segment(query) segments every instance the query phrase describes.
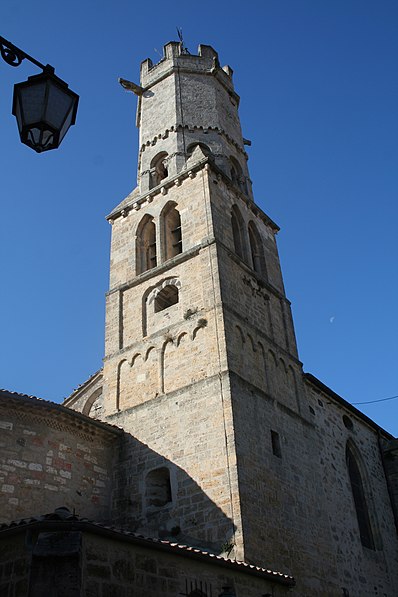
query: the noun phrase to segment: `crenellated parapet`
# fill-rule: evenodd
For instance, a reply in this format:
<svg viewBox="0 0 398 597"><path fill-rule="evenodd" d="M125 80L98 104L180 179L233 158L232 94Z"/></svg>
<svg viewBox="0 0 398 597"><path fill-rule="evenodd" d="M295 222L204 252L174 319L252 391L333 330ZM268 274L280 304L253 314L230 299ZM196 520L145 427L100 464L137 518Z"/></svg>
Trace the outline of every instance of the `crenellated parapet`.
<svg viewBox="0 0 398 597"><path fill-rule="evenodd" d="M169 42L164 46L162 59L158 63L153 64L152 60L148 58L141 63L140 81L143 88L149 88L160 79L170 74L170 70L177 69L183 70L193 73L202 73L217 74L220 80L229 90L235 94L238 102L239 98L233 88L232 79L233 71L230 66L226 66L220 67L218 54L210 45L199 44L197 55L190 54L184 51L180 42Z"/></svg>
<svg viewBox="0 0 398 597"><path fill-rule="evenodd" d="M179 42L171 42L164 47L164 57L155 65L148 59L141 64L141 85L138 89L137 125L140 131L138 170L137 182L142 194L159 185L162 180L175 176L187 168L187 162L197 146L201 147L205 154L211 156L215 164L240 187L253 200L247 162L247 156L238 113L239 98L234 89L232 79L232 68L220 66L217 53L211 46L199 45L198 55L187 54Z"/></svg>

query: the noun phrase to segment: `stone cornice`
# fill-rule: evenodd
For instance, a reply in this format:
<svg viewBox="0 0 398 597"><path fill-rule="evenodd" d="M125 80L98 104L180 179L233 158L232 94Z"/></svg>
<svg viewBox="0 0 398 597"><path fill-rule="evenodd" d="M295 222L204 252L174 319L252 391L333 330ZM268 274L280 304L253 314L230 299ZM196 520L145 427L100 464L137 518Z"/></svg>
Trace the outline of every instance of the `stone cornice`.
<svg viewBox="0 0 398 597"><path fill-rule="evenodd" d="M246 204L249 209L276 233L280 230L277 224L262 211L260 207L255 204L246 194L239 190L236 186L223 171L214 164L208 156L195 163L174 176L163 180L161 184L154 188L140 195L132 196L130 201L128 201L129 196L110 213L106 218L111 224L117 218L122 216L126 217L131 210L138 211L146 205L151 203L158 194L166 195L169 189L175 186L180 186L185 179L190 178L195 178L198 172L204 168L213 170L218 177L223 180L224 184L229 188Z"/></svg>
<svg viewBox="0 0 398 597"><path fill-rule="evenodd" d="M248 155L237 141L236 141L222 129L216 126L207 126L207 127L190 123L192 124L178 124L172 125L169 129L165 129L162 133L158 133L156 136L142 144L139 151L139 156L141 156L142 152L145 151L146 147L154 146L159 140L163 140L167 138L170 133L175 133L184 129L192 132L196 130L208 131L212 131L216 132L222 136L238 150L244 156L247 161Z"/></svg>
<svg viewBox="0 0 398 597"><path fill-rule="evenodd" d="M123 292L132 288L133 287L138 285L160 275L165 272L197 255L200 251L202 249L216 242L214 238L210 238L205 241L178 255L173 258L166 261L153 268L142 273L136 276L130 280L111 289L106 293L106 297L116 292Z"/></svg>
<svg viewBox="0 0 398 597"><path fill-rule="evenodd" d="M142 207L152 202L155 197L160 194L166 195L169 189L175 186L179 186L186 178L194 178L199 170L203 169L204 165L208 162L208 158L204 158L191 167L180 172L176 175L163 180L160 185L142 194L131 198L131 202L127 201L128 197L125 199L126 203L119 204L106 218L111 224L118 217L122 216L126 217L131 210L139 211Z"/></svg>
<svg viewBox="0 0 398 597"><path fill-rule="evenodd" d="M337 394L312 374L308 373L304 373L303 375L305 382L327 397L330 400L351 412L354 415L360 419L375 431L381 433L386 439L395 439L392 435L381 427L359 410L353 405Z"/></svg>
<svg viewBox="0 0 398 597"><path fill-rule="evenodd" d="M95 435L99 433L107 436L111 439L123 433L122 429L94 419L59 404L44 400L36 397L0 389L0 406L9 412L11 411L16 415L20 414L25 415L29 418L36 415L42 418L48 418L50 425L58 427L60 422L69 428L74 428L79 432L88 435Z"/></svg>

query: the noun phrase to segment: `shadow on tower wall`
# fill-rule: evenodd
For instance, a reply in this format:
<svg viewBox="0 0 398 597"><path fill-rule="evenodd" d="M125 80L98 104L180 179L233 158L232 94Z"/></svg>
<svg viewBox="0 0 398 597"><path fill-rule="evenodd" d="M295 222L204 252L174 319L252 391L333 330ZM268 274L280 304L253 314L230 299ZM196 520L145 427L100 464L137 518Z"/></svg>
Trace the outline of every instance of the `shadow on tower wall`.
<svg viewBox="0 0 398 597"><path fill-rule="evenodd" d="M196 481L181 468L128 433L124 433L119 440L119 452L114 472L111 515L112 523L119 527L147 536L176 541L214 553L229 553L233 550L235 527L232 521L206 494Z"/></svg>

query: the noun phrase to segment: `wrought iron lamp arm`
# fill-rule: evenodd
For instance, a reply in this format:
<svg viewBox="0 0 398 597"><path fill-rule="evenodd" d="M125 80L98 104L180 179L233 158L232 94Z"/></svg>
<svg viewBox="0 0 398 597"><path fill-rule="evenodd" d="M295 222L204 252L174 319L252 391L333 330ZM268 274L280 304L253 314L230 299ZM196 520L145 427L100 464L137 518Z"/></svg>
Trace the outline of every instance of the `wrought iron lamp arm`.
<svg viewBox="0 0 398 597"><path fill-rule="evenodd" d="M2 57L7 64L14 67L18 67L22 62L25 59L29 60L32 63L43 70L54 69L49 65L46 66L41 63L10 42L1 36L0 37L0 52Z"/></svg>

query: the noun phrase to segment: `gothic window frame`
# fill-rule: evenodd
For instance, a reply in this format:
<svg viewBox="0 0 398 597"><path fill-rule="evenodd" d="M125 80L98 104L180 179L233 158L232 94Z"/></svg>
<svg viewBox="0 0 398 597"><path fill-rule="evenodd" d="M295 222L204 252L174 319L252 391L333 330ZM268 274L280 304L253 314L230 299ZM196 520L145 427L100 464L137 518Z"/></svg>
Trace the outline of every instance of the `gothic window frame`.
<svg viewBox="0 0 398 597"><path fill-rule="evenodd" d="M358 450L353 442L349 440L346 445L346 452L345 457L348 476L350 484L352 498L358 526L360 540L363 547L375 551L376 549L376 538L372 523L371 508L371 502L367 491L365 470Z"/></svg>
<svg viewBox="0 0 398 597"><path fill-rule="evenodd" d="M266 264L265 260L264 249L262 239L257 227L255 223L251 219L248 224L248 232L250 251L252 265L252 269L259 275L264 278L267 278Z"/></svg>
<svg viewBox="0 0 398 597"><path fill-rule="evenodd" d="M177 208L178 204L173 201L169 201L164 207L160 215L161 246L162 250L162 262L166 261L182 253L183 251L183 241L181 219L181 214Z"/></svg>
<svg viewBox="0 0 398 597"><path fill-rule="evenodd" d="M136 274L138 275L152 269L157 266L157 249L156 226L155 220L153 216L149 214L145 214L138 224L136 235Z"/></svg>
<svg viewBox="0 0 398 597"><path fill-rule="evenodd" d="M233 156L230 156L229 161L230 159L230 177L233 184L243 193L247 194L247 187L245 178L243 174L243 170L241 165L237 159Z"/></svg>
<svg viewBox="0 0 398 597"><path fill-rule="evenodd" d="M246 235L245 226L243 218L239 208L235 203L231 209L231 222L234 250L235 254L243 261L247 264L247 256Z"/></svg>

